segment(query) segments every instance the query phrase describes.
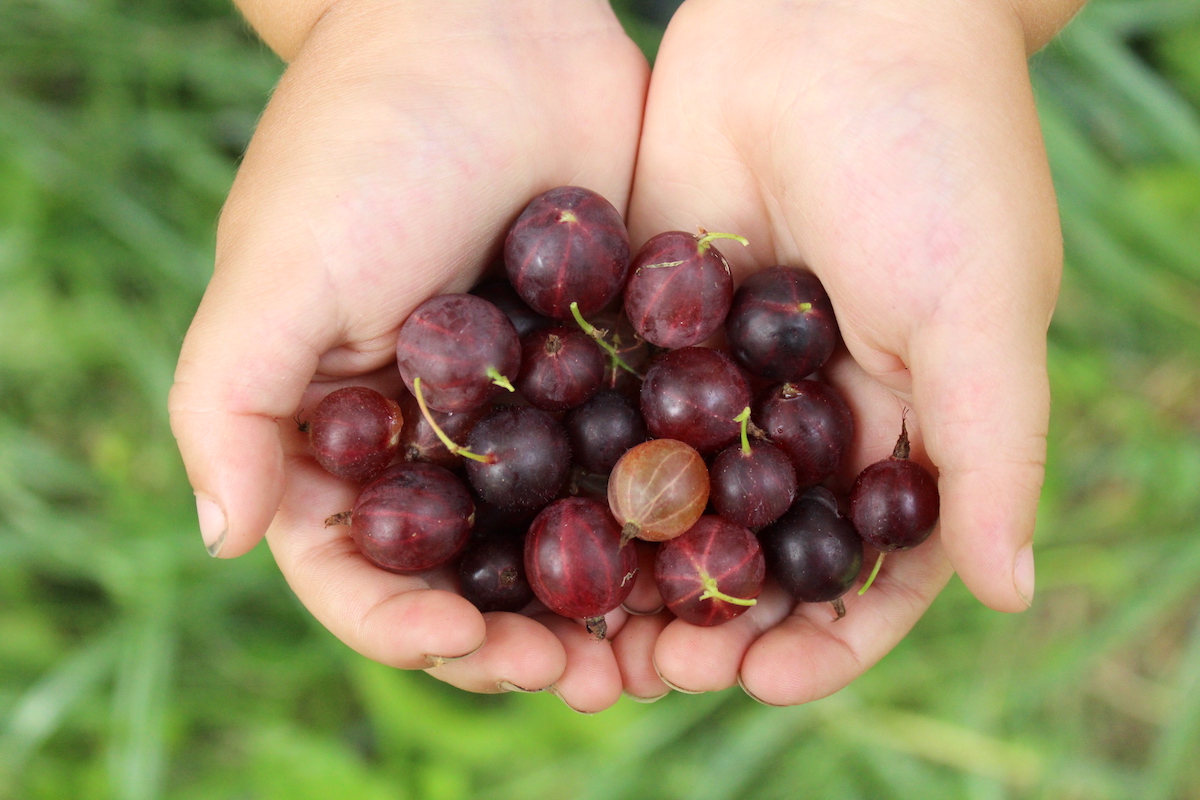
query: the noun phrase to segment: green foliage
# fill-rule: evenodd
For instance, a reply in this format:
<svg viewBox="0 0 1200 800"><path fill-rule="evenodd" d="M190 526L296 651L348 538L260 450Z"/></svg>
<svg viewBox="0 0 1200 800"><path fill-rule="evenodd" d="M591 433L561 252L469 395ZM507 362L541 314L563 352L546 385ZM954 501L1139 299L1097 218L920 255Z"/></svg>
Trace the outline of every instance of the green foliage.
<svg viewBox="0 0 1200 800"><path fill-rule="evenodd" d="M1032 612L1014 618L987 611L955 582L900 647L847 691L805 707L777 710L756 705L736 690L709 696L672 695L649 707L626 701L597 717L576 716L550 695L478 697L365 661L325 633L295 602L264 549L220 565L205 557L163 409L179 343L210 271L213 223L246 140L281 67L220 1L10 0L0 6L0 684L0 798L412 798L861 798L1185 798L1200 793L1200 642L1200 29L1200 3L1098 1L1035 62L1035 79L1063 214L1068 264L1049 351L1055 403L1039 539L1039 600ZM656 33L636 22L639 42L652 52Z"/></svg>

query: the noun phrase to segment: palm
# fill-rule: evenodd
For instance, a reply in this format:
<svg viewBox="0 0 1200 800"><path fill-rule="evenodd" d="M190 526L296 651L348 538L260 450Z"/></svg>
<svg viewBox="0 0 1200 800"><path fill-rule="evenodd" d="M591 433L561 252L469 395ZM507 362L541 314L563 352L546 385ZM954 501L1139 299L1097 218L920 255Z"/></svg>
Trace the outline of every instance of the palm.
<svg viewBox="0 0 1200 800"><path fill-rule="evenodd" d="M196 489L220 498L230 524L220 555L236 556L252 547L264 531L281 569L300 599L324 625L358 651L387 664L422 669L488 644L470 659L437 667L439 677L477 691L499 691L501 681L537 689L556 681L567 702L588 708L613 702L621 683L610 652L601 670L565 671L577 631L512 615L482 616L461 597L440 589L450 585L442 575L398 576L372 568L324 518L353 505L355 488L315 469L291 419L341 382L398 390L394 347L398 325L415 305L432 294L466 290L497 253L501 234L529 197L556 184L587 184L622 206L628 196L645 89L646 63L607 11L590 19L541 20L554 31L483 24L473 34L450 9L448 19L379 10L369 19L326 17L280 85L260 125L221 220L216 273L185 344L172 400L173 423Z"/></svg>
<svg viewBox="0 0 1200 800"><path fill-rule="evenodd" d="M987 63L989 54L948 52L933 32L898 28L894 19L873 15L868 4L847 12L824 4L740 4L715 1L687 4L668 30L651 85L631 211L631 229L639 242L660 229L705 227L744 234L752 243L743 253L723 247L739 275L776 263L808 265L821 277L832 297L848 352L835 357L826 375L847 397L859 427L842 485L861 468L891 452L906 408L919 443L915 455L941 468L942 516L939 536L918 550L891 557L883 580L865 596L850 598L848 618L837 623L828 608L791 605L775 591L743 618L716 630L640 621L625 628L630 659L650 659L668 682L689 689L720 689L740 678L751 692L769 702L799 702L835 691L888 651L920 616L949 577L952 563L983 601L1009 611L1023 606L1011 585L1012 542L1031 535L1046 420L1043 340L1056 280L1057 225L1026 84L1011 88L1013 60L1004 41L994 42L995 71L964 75L952 67L958 55ZM1009 386L1027 393L1013 402Z"/></svg>

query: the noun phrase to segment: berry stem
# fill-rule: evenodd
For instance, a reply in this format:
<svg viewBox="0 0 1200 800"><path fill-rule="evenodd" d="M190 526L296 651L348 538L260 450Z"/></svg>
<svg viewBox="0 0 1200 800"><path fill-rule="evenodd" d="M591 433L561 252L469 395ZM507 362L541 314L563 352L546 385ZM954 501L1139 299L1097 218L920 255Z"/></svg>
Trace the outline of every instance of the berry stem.
<svg viewBox="0 0 1200 800"><path fill-rule="evenodd" d="M603 349L610 355L613 364L629 372L640 380L644 377L626 363L620 356L618 350L604 339L604 333L584 319L578 308L577 302L571 302L570 307L573 317L584 332L589 336Z"/></svg>
<svg viewBox="0 0 1200 800"><path fill-rule="evenodd" d="M484 463L495 463L495 457L491 455L480 455L472 452L454 442L449 437L434 420L430 411L424 399L421 387L421 379L418 375L413 381L413 392L423 416L439 439L452 454Z"/></svg>
<svg viewBox="0 0 1200 800"><path fill-rule="evenodd" d="M863 596L873 583L879 572L885 556L885 552L880 552L872 570L867 580L863 586L858 592L859 596Z"/></svg>
<svg viewBox="0 0 1200 800"><path fill-rule="evenodd" d="M510 392L516 391L509 379L493 367L488 367L486 373L495 385L505 389Z"/></svg>
<svg viewBox="0 0 1200 800"><path fill-rule="evenodd" d="M585 618L584 622L587 630L596 640L601 641L605 639L607 634L607 624L603 615L593 617Z"/></svg>
<svg viewBox="0 0 1200 800"><path fill-rule="evenodd" d="M720 600L731 604L750 607L757 604L757 600L752 598L748 599L733 597L724 593L719 590L717 580L709 575L706 571L701 570L700 575L701 581L705 591L700 595L699 600L711 599Z"/></svg>
<svg viewBox="0 0 1200 800"><path fill-rule="evenodd" d="M837 615L835 621L844 618L847 612L843 599L839 597L831 601L831 603Z"/></svg>
<svg viewBox="0 0 1200 800"><path fill-rule="evenodd" d="M741 447L743 453L749 455L751 451L748 434L749 421L751 413L751 409L748 405L742 412L733 419L733 421L740 423Z"/></svg>
<svg viewBox="0 0 1200 800"><path fill-rule="evenodd" d="M731 239L738 242L744 246L749 246L748 240L740 235L730 233L710 232L701 229L697 247L699 253L703 254L708 250L714 240L721 239Z"/></svg>
<svg viewBox="0 0 1200 800"><path fill-rule="evenodd" d="M623 526L621 534L620 546L623 547L630 541L638 536L641 531L640 526L636 523L632 521L628 521Z"/></svg>
<svg viewBox="0 0 1200 800"><path fill-rule="evenodd" d="M902 415L902 430L894 449L892 457L897 459L904 460L909 458L910 452L910 443L907 434L905 418Z"/></svg>

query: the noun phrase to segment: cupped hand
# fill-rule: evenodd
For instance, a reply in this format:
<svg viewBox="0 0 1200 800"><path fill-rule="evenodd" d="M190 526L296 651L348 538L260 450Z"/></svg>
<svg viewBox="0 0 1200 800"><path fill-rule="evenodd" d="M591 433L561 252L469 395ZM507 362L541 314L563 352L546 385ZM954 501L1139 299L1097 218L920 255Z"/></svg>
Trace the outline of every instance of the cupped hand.
<svg viewBox="0 0 1200 800"><path fill-rule="evenodd" d="M336 387L359 383L396 392L401 385L394 368L396 331L411 309L430 295L467 290L496 255L505 229L531 197L552 186L578 183L599 191L623 211L631 183L648 73L645 62L603 0L564 4L535 0L501 4L340 0L319 19L280 82L258 127L219 223L215 272L184 343L170 402L172 424L196 496L205 544L213 555L230 558L247 552L265 534L281 570L302 602L335 635L366 656L401 668L426 668L444 680L474 691L553 688L572 707L589 711L611 704L621 691L620 675L608 644L580 649L582 628L510 614L480 615L442 575L402 576L378 570L357 553L342 529L324 527L325 517L351 507L357 487L323 473L307 454L293 418Z"/></svg>
<svg viewBox="0 0 1200 800"><path fill-rule="evenodd" d="M829 605L794 605L774 587L744 617L712 630L648 617L627 624L616 647L631 694L649 697L671 687L692 691L721 689L739 681L750 695L770 704L793 704L822 697L843 687L888 652L918 620L955 570L980 601L1005 612L1026 609L1035 590L1031 544L1043 470L1048 413L1045 336L1059 281L1061 248L1056 207L1027 73L1026 32L1009 2L802 2L779 0L689 0L674 17L662 44L651 83L629 219L634 246L661 230L704 228L743 234L751 247L723 246L738 278L776 263L808 266L818 274L830 294L846 345L825 370L851 406L858 429L841 488L863 467L890 454L906 413L915 457L937 471L942 515L933 539L915 550L890 555L870 592L847 596L848 615L838 622Z"/></svg>

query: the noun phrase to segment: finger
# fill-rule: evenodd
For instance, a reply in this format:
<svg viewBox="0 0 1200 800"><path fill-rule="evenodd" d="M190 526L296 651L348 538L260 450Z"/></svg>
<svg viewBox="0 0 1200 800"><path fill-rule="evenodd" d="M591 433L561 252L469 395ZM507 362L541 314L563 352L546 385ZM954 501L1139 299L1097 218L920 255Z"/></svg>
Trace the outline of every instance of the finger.
<svg viewBox="0 0 1200 800"><path fill-rule="evenodd" d="M453 592L430 588L423 576L394 574L374 566L361 555L344 526L325 527L325 518L352 507L356 490L352 484L331 478L306 457L295 457L288 460L289 479L283 501L266 537L274 558L297 597L322 625L354 650L371 659L402 669L423 669L470 654L484 645L486 629L483 617L468 601Z"/></svg>
<svg viewBox="0 0 1200 800"><path fill-rule="evenodd" d="M496 612L483 615L486 625L486 641L482 648L470 655L427 670L434 677L464 690L481 693L492 693L508 691L533 692L544 690L560 678L566 666L566 652L559 640L548 628L533 619L514 613Z"/></svg>
<svg viewBox="0 0 1200 800"><path fill-rule="evenodd" d="M558 638L566 652L566 668L556 682L548 690L557 696L570 708L581 713L596 713L613 705L620 697L622 685L620 672L609 640L598 640L577 621L548 614L536 617Z"/></svg>
<svg viewBox="0 0 1200 800"><path fill-rule="evenodd" d="M769 705L796 705L825 697L843 688L878 661L906 635L948 581L952 571L936 535L918 549L888 555L878 576L866 594L860 597L854 588L843 597L847 613L840 621L828 603L799 604L791 614L748 646L737 679L750 697Z"/></svg>
<svg viewBox="0 0 1200 800"><path fill-rule="evenodd" d="M794 601L775 584L768 583L755 605L738 617L721 625L710 627L695 626L678 619L666 626L656 642L653 655L654 666L661 680L673 689L686 693L719 691L733 686L737 680L739 666L746 651L759 636L782 620L791 609Z"/></svg>
<svg viewBox="0 0 1200 800"><path fill-rule="evenodd" d="M1034 593L1033 538L1036 512L1044 475L1049 406L1044 330L1035 325L1032 332L1017 330L979 332L979 327L947 324L921 335L911 353L914 399L921 422L926 451L939 470L942 538L948 557L968 588L984 603L1000 611L1022 611L1031 604Z"/></svg>
<svg viewBox="0 0 1200 800"><path fill-rule="evenodd" d="M630 616L619 636L612 638L612 647L622 679L625 694L638 702L651 702L664 696L671 690L659 677L654 667L653 656L655 643L662 631L675 617L669 612L662 611L652 615Z"/></svg>

